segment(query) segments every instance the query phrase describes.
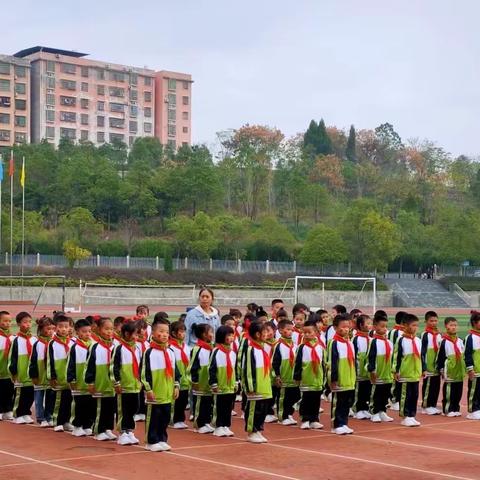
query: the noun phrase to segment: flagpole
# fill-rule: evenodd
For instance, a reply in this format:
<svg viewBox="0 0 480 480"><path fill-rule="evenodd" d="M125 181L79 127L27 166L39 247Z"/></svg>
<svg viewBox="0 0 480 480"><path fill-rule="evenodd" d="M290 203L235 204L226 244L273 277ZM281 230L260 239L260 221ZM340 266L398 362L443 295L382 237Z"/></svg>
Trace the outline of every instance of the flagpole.
<svg viewBox="0 0 480 480"><path fill-rule="evenodd" d="M23 155L22 162L21 180L22 192L22 236L21 259L21 265L22 287L21 292L23 301L24 290L23 285L24 268L25 248L25 158Z"/></svg>
<svg viewBox="0 0 480 480"><path fill-rule="evenodd" d="M12 300L13 275L13 189L14 165L14 161L13 148L11 151L10 169L9 174L10 172L10 275L11 279L10 284L10 300Z"/></svg>

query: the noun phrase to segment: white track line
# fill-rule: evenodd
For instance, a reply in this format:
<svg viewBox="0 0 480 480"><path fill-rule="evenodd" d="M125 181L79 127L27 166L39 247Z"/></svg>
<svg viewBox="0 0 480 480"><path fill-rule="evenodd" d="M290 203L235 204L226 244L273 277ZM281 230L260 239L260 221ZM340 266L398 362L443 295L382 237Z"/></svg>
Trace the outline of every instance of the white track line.
<svg viewBox="0 0 480 480"><path fill-rule="evenodd" d="M78 474L90 476L102 480L117 480L116 478L104 476L97 474L68 467L57 465L53 463L46 461L39 460L29 457L21 455L16 454L2 450L0 450L0 454L8 455L25 460L29 460L31 462L63 470L73 472Z"/></svg>
<svg viewBox="0 0 480 480"><path fill-rule="evenodd" d="M461 435L480 436L480 433L467 432L463 431L455 430L448 429L448 431L440 428L436 429L432 426L431 428L434 430L442 431L446 433L452 433Z"/></svg>

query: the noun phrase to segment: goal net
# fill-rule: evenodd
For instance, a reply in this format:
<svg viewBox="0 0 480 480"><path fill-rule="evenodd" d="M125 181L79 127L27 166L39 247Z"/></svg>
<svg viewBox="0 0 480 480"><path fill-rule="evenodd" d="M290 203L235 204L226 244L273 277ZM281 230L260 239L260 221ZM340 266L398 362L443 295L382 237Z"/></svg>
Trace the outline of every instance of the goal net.
<svg viewBox="0 0 480 480"><path fill-rule="evenodd" d="M375 313L376 307L376 300L377 286L375 277L342 277L320 276L297 276L289 280L293 285L293 289L294 303L304 303L313 310L322 309L330 310L335 304L343 304L347 309L347 311L357 308L363 311Z"/></svg>

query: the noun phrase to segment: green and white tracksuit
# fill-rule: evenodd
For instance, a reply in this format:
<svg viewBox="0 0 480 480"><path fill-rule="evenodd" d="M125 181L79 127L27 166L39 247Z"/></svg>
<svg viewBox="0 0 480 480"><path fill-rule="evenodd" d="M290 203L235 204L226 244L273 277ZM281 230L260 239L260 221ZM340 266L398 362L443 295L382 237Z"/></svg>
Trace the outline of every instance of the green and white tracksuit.
<svg viewBox="0 0 480 480"><path fill-rule="evenodd" d="M473 372L474 376L473 380L468 380L468 409L469 413L480 412L480 330L471 329L465 340L465 350L464 355L467 372Z"/></svg>
<svg viewBox="0 0 480 480"><path fill-rule="evenodd" d="M172 338L170 341L170 346L175 355L176 365L180 375L180 389L178 398L174 402L171 421L173 424L178 423L184 423L186 419L185 412L189 399L189 395L190 383L187 371L190 360L190 347L185 343Z"/></svg>
<svg viewBox="0 0 480 480"><path fill-rule="evenodd" d="M14 388L10 372L8 367L9 361L9 354L14 337L9 330L0 329L0 414L11 412L13 408Z"/></svg>
<svg viewBox="0 0 480 480"><path fill-rule="evenodd" d="M369 373L367 367L368 360L367 353L371 339L368 333L361 332L357 332L352 342L354 346L356 358L356 381L355 396L353 408L354 412L368 411L371 392L371 385L369 377Z"/></svg>
<svg viewBox="0 0 480 480"><path fill-rule="evenodd" d="M422 408L436 408L440 390L440 375L437 368L437 358L442 339L441 333L430 328L426 328L421 337L422 347L421 353L423 362L426 366L426 375L422 385Z"/></svg>
<svg viewBox="0 0 480 480"><path fill-rule="evenodd" d="M370 413L373 415L386 411L392 383L394 378L392 368L392 363L394 347L392 343L387 336L381 336L375 334L371 340L367 354L367 369L369 373L375 373L376 379L372 386L369 407Z"/></svg>
<svg viewBox="0 0 480 480"><path fill-rule="evenodd" d="M29 375L32 380L36 380L34 387L35 391L40 390L46 390L50 388L50 385L47 376L47 365L48 345L51 339L52 338L39 336L33 347L29 365Z"/></svg>

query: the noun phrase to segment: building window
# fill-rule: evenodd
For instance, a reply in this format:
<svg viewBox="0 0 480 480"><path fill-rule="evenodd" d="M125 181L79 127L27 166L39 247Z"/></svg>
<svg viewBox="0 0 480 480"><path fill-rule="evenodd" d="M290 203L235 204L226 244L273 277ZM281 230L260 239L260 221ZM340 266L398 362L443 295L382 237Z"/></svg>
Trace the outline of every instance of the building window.
<svg viewBox="0 0 480 480"><path fill-rule="evenodd" d="M10 80L0 79L0 91L10 91Z"/></svg>
<svg viewBox="0 0 480 480"><path fill-rule="evenodd" d="M24 66L15 65L15 75L20 78L22 78L26 77L26 67Z"/></svg>
<svg viewBox="0 0 480 480"><path fill-rule="evenodd" d="M170 124L168 126L168 135L171 136L175 136L176 134L176 125Z"/></svg>
<svg viewBox="0 0 480 480"><path fill-rule="evenodd" d="M123 119L111 117L109 119L109 124L111 128L123 128L125 127L125 123Z"/></svg>
<svg viewBox="0 0 480 480"><path fill-rule="evenodd" d="M26 138L27 140L26 133L20 132L19 132L15 132L15 142L21 144L26 143Z"/></svg>
<svg viewBox="0 0 480 480"><path fill-rule="evenodd" d="M10 141L10 131L8 130L0 130L0 141Z"/></svg>
<svg viewBox="0 0 480 480"><path fill-rule="evenodd" d="M176 79L168 79L168 90L172 90L175 91L176 89Z"/></svg>
<svg viewBox="0 0 480 480"><path fill-rule="evenodd" d="M25 94L26 92L26 84L22 83L15 83L15 92L18 94Z"/></svg>
<svg viewBox="0 0 480 480"><path fill-rule="evenodd" d="M189 105L189 97L187 96L182 96L182 101L183 105Z"/></svg>
<svg viewBox="0 0 480 480"><path fill-rule="evenodd" d="M0 74L9 75L10 73L10 63L0 62Z"/></svg>
<svg viewBox="0 0 480 480"><path fill-rule="evenodd" d="M189 118L189 112L182 112L182 119L184 120L188 120Z"/></svg>
<svg viewBox="0 0 480 480"><path fill-rule="evenodd" d="M73 123L76 122L76 113L74 112L67 112L61 111L60 114L60 119L61 121Z"/></svg>
<svg viewBox="0 0 480 480"><path fill-rule="evenodd" d="M138 114L138 106L134 105L130 105L130 116L136 117Z"/></svg>
<svg viewBox="0 0 480 480"><path fill-rule="evenodd" d="M97 85L97 94L100 95L105 95L105 86L103 85Z"/></svg>
<svg viewBox="0 0 480 480"><path fill-rule="evenodd" d="M76 131L75 129L67 128L60 128L60 136L61 138L65 138L72 139L72 140L76 139Z"/></svg>
<svg viewBox="0 0 480 480"><path fill-rule="evenodd" d="M81 69L81 76L87 78L89 77L89 68L85 66L82 66Z"/></svg>
<svg viewBox="0 0 480 480"><path fill-rule="evenodd" d="M150 107L145 107L144 112L145 117L149 118L152 117L152 108Z"/></svg>
<svg viewBox="0 0 480 480"><path fill-rule="evenodd" d="M138 91L136 90L130 90L130 100L133 101L137 101L138 99Z"/></svg>
<svg viewBox="0 0 480 480"><path fill-rule="evenodd" d="M124 82L125 80L125 74L121 72L113 71L112 70L109 74L110 80L120 82Z"/></svg>
<svg viewBox="0 0 480 480"><path fill-rule="evenodd" d="M129 136L129 145L130 147L134 144L135 140L136 137L132 136Z"/></svg>
<svg viewBox="0 0 480 480"><path fill-rule="evenodd" d="M172 139L170 139L167 141L167 145L170 149L175 150L176 148L176 141Z"/></svg>
<svg viewBox="0 0 480 480"><path fill-rule="evenodd" d="M76 72L76 65L65 63L61 63L61 72L64 73L71 74L75 74Z"/></svg>
<svg viewBox="0 0 480 480"><path fill-rule="evenodd" d="M89 107L89 100L84 98L80 99L80 104L82 109L88 109Z"/></svg>
<svg viewBox="0 0 480 480"><path fill-rule="evenodd" d="M88 125L89 123L89 115L87 114L83 114L83 113L80 115L81 119L81 124L84 125Z"/></svg>
<svg viewBox="0 0 480 480"><path fill-rule="evenodd" d="M46 121L49 122L54 122L55 118L55 111L53 110L46 110Z"/></svg>
<svg viewBox="0 0 480 480"><path fill-rule="evenodd" d="M147 122L145 122L144 125L144 132L147 133L151 133L152 131L152 124Z"/></svg>
<svg viewBox="0 0 480 480"><path fill-rule="evenodd" d="M109 135L109 139L110 143L117 142L124 142L124 136L123 134L111 133Z"/></svg>
<svg viewBox="0 0 480 480"><path fill-rule="evenodd" d="M60 96L60 104L63 105L67 106L71 106L75 107L76 105L76 99L75 97L65 96Z"/></svg>
<svg viewBox="0 0 480 480"><path fill-rule="evenodd" d="M105 71L102 69L97 69L97 80L105 80Z"/></svg>
<svg viewBox="0 0 480 480"><path fill-rule="evenodd" d="M104 111L105 109L105 102L103 101L97 101L97 111Z"/></svg>
<svg viewBox="0 0 480 480"><path fill-rule="evenodd" d="M105 117L101 116L97 116L97 126L100 127L104 127L105 125Z"/></svg>
<svg viewBox="0 0 480 480"><path fill-rule="evenodd" d="M80 135L81 142L82 141L88 141L89 139L89 131L87 130L81 130Z"/></svg>
<svg viewBox="0 0 480 480"><path fill-rule="evenodd" d="M71 80L69 80L61 79L60 82L61 88L69 90L76 90L76 82Z"/></svg>
<svg viewBox="0 0 480 480"><path fill-rule="evenodd" d="M183 88L183 89L188 90L189 86L189 82L188 81L184 81L182 82Z"/></svg>
<svg viewBox="0 0 480 480"><path fill-rule="evenodd" d="M147 76L145 77L144 78L144 85L147 86L151 86L152 82L152 78Z"/></svg>
<svg viewBox="0 0 480 480"><path fill-rule="evenodd" d="M55 104L55 95L53 94L48 94L47 92L46 97L46 104L54 106Z"/></svg>
<svg viewBox="0 0 480 480"><path fill-rule="evenodd" d="M9 124L10 122L10 114L2 113L0 113L0 124Z"/></svg>
<svg viewBox="0 0 480 480"><path fill-rule="evenodd" d="M97 132L97 142L100 143L104 143L105 141L105 133L103 132Z"/></svg>
<svg viewBox="0 0 480 480"><path fill-rule="evenodd" d="M53 127L47 126L46 129L46 138L54 138L55 136L55 128Z"/></svg>
<svg viewBox="0 0 480 480"><path fill-rule="evenodd" d="M132 133L137 133L138 129L138 125L136 121L130 121L129 124L129 132Z"/></svg>
<svg viewBox="0 0 480 480"><path fill-rule="evenodd" d="M26 117L24 116L15 116L15 126L21 127L25 127L26 125Z"/></svg>
<svg viewBox="0 0 480 480"><path fill-rule="evenodd" d="M18 110L26 110L26 100L19 99L15 99L15 109Z"/></svg>
<svg viewBox="0 0 480 480"><path fill-rule="evenodd" d="M11 105L11 97L4 96L0 96L0 107L10 107Z"/></svg>
<svg viewBox="0 0 480 480"><path fill-rule="evenodd" d="M125 105L120 103L116 103L110 102L110 111L113 112L121 112L123 113L125 109Z"/></svg>
<svg viewBox="0 0 480 480"><path fill-rule="evenodd" d="M81 85L81 91L84 92L88 92L88 83L86 82L82 82Z"/></svg>
<svg viewBox="0 0 480 480"><path fill-rule="evenodd" d="M168 109L168 120L176 120L176 110L172 109Z"/></svg>
<svg viewBox="0 0 480 480"><path fill-rule="evenodd" d="M46 71L51 73L55 73L55 62L53 61L48 61L47 59L46 64Z"/></svg>
<svg viewBox="0 0 480 480"><path fill-rule="evenodd" d="M47 84L47 88L52 89L56 88L55 87L55 77L46 77Z"/></svg>
<svg viewBox="0 0 480 480"><path fill-rule="evenodd" d="M167 100L169 105L176 105L176 94L168 94Z"/></svg>
<svg viewBox="0 0 480 480"><path fill-rule="evenodd" d="M188 133L188 127L183 126L185 127L182 128L182 132L184 133Z"/></svg>
<svg viewBox="0 0 480 480"><path fill-rule="evenodd" d="M152 92L150 91L145 91L144 94L144 101L147 102L151 102L152 100Z"/></svg>
<svg viewBox="0 0 480 480"><path fill-rule="evenodd" d="M134 73L130 73L129 77L129 81L130 85L137 85L138 83L138 74Z"/></svg>
<svg viewBox="0 0 480 480"><path fill-rule="evenodd" d="M109 92L110 96L119 97L123 98L125 95L125 90L124 88L114 87L109 87Z"/></svg>

